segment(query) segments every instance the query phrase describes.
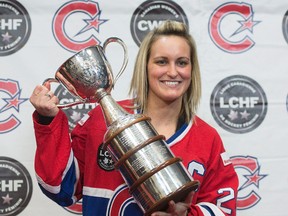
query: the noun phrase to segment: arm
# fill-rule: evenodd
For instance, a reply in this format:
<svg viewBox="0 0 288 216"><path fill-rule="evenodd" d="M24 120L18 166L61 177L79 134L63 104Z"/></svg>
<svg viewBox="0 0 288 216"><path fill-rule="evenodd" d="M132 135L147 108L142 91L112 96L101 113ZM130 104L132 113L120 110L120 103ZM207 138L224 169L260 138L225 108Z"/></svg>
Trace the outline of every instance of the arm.
<svg viewBox="0 0 288 216"><path fill-rule="evenodd" d="M79 189L81 186L81 181L79 181L79 169L77 161L73 153L71 146L68 124L65 114L57 108L58 98L49 91L49 87L41 86L37 86L34 90L30 100L36 110L33 114L33 120L35 132L36 143L37 145L35 157L35 169L38 182L41 189L47 196L62 206L66 206L70 205L77 200L81 198L81 193ZM75 189L79 193L75 195ZM48 93L51 97L47 96Z"/></svg>
<svg viewBox="0 0 288 216"><path fill-rule="evenodd" d="M221 139L217 133L216 134L213 140L212 147L210 153L210 158L208 162L200 189L197 195L196 205L191 205L191 210L189 215L206 215L210 216L215 215L236 216L236 206L238 186L238 178L233 166L229 158L225 152Z"/></svg>
<svg viewBox="0 0 288 216"><path fill-rule="evenodd" d="M74 157L71 147L68 124L67 119L64 113L61 110L55 117L50 124L46 125L39 124L38 119L39 115L35 112L33 115L36 141L37 145L35 157L35 171L39 185L44 194L59 204L65 206L71 205L73 203L80 197L74 197L75 187L81 182L77 181L79 178L79 170L77 161Z"/></svg>

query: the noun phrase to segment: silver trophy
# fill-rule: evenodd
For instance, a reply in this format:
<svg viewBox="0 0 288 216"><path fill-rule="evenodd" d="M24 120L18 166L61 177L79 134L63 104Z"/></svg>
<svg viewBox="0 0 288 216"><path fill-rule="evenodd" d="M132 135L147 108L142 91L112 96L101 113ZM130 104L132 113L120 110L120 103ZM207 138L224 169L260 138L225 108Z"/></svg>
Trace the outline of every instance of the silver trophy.
<svg viewBox="0 0 288 216"><path fill-rule="evenodd" d="M174 156L167 145L162 135L159 135L150 123L150 118L142 114L131 114L126 111L111 97L110 93L116 81L121 75L125 69L128 61L127 54L127 48L123 41L119 38L111 37L104 42L103 47L99 46L92 46L84 49L66 61L57 71L54 78L49 78L43 82L57 82L61 84L74 96L80 101L64 105L59 105L59 107L68 107L80 103L92 102L99 103L103 112L107 127L107 131L104 138L104 143L111 155L115 164L115 168L119 170L129 188L130 193L143 211L145 215L149 215L155 211L164 210L168 209L168 202L172 200L176 202L184 200L188 193L197 189L199 185L199 181L194 181L182 163L181 158ZM120 43L124 50L124 60L122 66L115 79L108 61L105 56L105 49L110 42Z"/></svg>

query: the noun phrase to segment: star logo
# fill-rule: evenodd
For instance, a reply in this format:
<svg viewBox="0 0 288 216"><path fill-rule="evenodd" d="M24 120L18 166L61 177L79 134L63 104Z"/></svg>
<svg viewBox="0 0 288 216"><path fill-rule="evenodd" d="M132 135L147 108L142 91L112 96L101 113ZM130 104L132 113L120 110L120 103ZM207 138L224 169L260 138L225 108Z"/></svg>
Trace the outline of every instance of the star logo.
<svg viewBox="0 0 288 216"><path fill-rule="evenodd" d="M247 110L242 111L244 112L240 112L241 118L241 119L245 119L248 120L248 118L250 115L251 114L247 112Z"/></svg>
<svg viewBox="0 0 288 216"><path fill-rule="evenodd" d="M3 112L11 108L13 108L18 112L19 112L20 104L21 104L27 100L29 99L25 98L20 98L21 90L19 90L17 94L16 94L10 98L2 98L6 103L1 109L0 107L0 112Z"/></svg>
<svg viewBox="0 0 288 216"><path fill-rule="evenodd" d="M253 15L251 15L251 16L244 20L238 21L241 25L232 35L233 36L241 32L246 30L246 28L249 32L253 33L253 29L255 25L259 24L262 21L254 21L253 19Z"/></svg>
<svg viewBox="0 0 288 216"><path fill-rule="evenodd" d="M257 169L254 173L247 175L242 175L247 179L246 181L241 187L239 190L243 189L251 185L255 185L258 189L259 188L259 184L260 180L261 180L267 176L267 175L260 174L260 169Z"/></svg>
<svg viewBox="0 0 288 216"><path fill-rule="evenodd" d="M4 33L6 34L2 34L2 41L5 42L9 43L11 38L12 38L11 34L10 36L8 32Z"/></svg>
<svg viewBox="0 0 288 216"><path fill-rule="evenodd" d="M10 202L13 198L10 197L8 193L6 196L2 196L3 202L2 204L6 204L10 205Z"/></svg>
<svg viewBox="0 0 288 216"><path fill-rule="evenodd" d="M100 25L101 25L107 21L109 20L107 19L100 19L101 11L98 11L100 12L96 14L96 16L90 19L83 19L83 20L86 24L86 26L77 33L76 36L91 29L93 29L97 31L98 34L99 32Z"/></svg>

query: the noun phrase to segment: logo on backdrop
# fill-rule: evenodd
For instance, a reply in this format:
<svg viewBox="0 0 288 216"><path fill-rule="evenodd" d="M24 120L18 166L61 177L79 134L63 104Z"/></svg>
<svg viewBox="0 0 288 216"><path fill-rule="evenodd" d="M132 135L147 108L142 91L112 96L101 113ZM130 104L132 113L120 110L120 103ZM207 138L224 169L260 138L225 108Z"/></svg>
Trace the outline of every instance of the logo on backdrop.
<svg viewBox="0 0 288 216"><path fill-rule="evenodd" d="M108 20L102 18L102 11L101 11L98 3L93 1L79 0L77 1L70 1L62 5L57 11L54 16L52 24L52 28L53 34L57 42L65 49L71 52L76 52L81 50L89 46L93 45L97 45L101 43L100 39L96 35L100 33L100 27Z"/></svg>
<svg viewBox="0 0 288 216"><path fill-rule="evenodd" d="M254 21L254 13L252 5L243 2L239 3L235 2L229 2L221 5L215 9L211 16L209 20L208 28L210 37L213 42L217 47L226 52L234 54L245 52L252 48L256 44L250 36L253 35L254 27L261 22L259 21Z"/></svg>
<svg viewBox="0 0 288 216"><path fill-rule="evenodd" d="M86 104L81 104L75 105L71 107L62 109L66 115L68 119L68 120L69 127L70 133L79 121L80 120L86 116L89 111L95 108L96 104L97 103L84 103ZM66 104L75 102L79 100L74 97L61 85L59 85L56 89L54 94L59 98L59 103L62 104Z"/></svg>
<svg viewBox="0 0 288 216"><path fill-rule="evenodd" d="M3 80L5 79L0 79L0 134L2 133L6 133L11 131L18 127L21 123L21 121L10 111L12 110L16 110L18 114L20 110L20 105L27 100L29 99L27 98L21 98L21 91L18 81L13 80L9 79Z"/></svg>
<svg viewBox="0 0 288 216"><path fill-rule="evenodd" d="M260 174L260 165L257 158L250 156L232 156L231 160L238 175L239 180L239 184L237 202L237 210L243 210L248 209L256 205L261 200L261 196L259 194L260 185L260 181L268 175L264 174Z"/></svg>
<svg viewBox="0 0 288 216"><path fill-rule="evenodd" d="M284 37L287 43L288 43L288 10L287 10L283 18L282 25L282 29Z"/></svg>
<svg viewBox="0 0 288 216"><path fill-rule="evenodd" d="M17 215L22 211L23 211L28 204L31 198L33 188L32 185L32 181L29 173L23 165L19 162L11 158L5 157L0 157L0 195L1 199L0 204L0 215L8 216L13 216Z"/></svg>
<svg viewBox="0 0 288 216"><path fill-rule="evenodd" d="M12 0L0 0L0 33L1 37L0 44L0 56L6 56L12 54L16 52L24 46L28 40L30 36L31 30L31 21L28 13L26 9L18 1Z"/></svg>
<svg viewBox="0 0 288 216"><path fill-rule="evenodd" d="M168 0L159 0L155 1L153 0L149 0L144 2L139 6L137 8L134 12L131 19L130 24L130 30L135 43L139 46L146 34L158 26L162 22L166 20L173 20L185 23L188 27L189 26L187 17L183 10L176 2Z"/></svg>
<svg viewBox="0 0 288 216"><path fill-rule="evenodd" d="M224 129L230 132L235 133L246 133L252 131L260 125L264 119L267 112L267 108L268 104L267 99L265 93L260 85L254 80L248 77L239 75L235 75L226 78L219 82L214 89L211 95L210 102L210 106L212 114L216 122Z"/></svg>

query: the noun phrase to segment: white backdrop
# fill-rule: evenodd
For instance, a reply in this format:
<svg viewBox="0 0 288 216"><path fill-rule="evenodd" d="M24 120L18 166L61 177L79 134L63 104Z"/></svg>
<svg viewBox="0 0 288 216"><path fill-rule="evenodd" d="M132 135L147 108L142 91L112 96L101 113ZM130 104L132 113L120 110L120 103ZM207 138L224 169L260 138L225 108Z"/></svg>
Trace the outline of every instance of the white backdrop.
<svg viewBox="0 0 288 216"><path fill-rule="evenodd" d="M288 175L287 170L288 163L287 130L288 118L287 113L288 73L286 64L288 56L287 25L287 17L288 5L286 0L269 1L265 0L256 0L241 2L219 0L215 1L188 0L164 1L118 0L81 1L57 0L44 1L32 0L11 1L0 0L0 155L0 215L21 215L25 216L38 215L66 215L81 214L81 203L67 210L58 206L43 195L37 185L33 165L35 142L31 115L34 110L28 99L36 85L42 83L47 77L53 77L58 67L78 50L93 36L100 45L109 37L114 36L121 38L126 44L128 48L129 63L124 73L117 82L111 95L117 100L126 98L138 45L134 39L137 34L143 34L145 29L153 20L180 19L179 14L187 18L190 30L197 43L204 90L198 115L218 130L235 166L240 181L237 216L287 216ZM115 74L119 70L123 57L121 47L113 44L108 46L106 54ZM71 121L77 121L91 106L78 106L65 111L74 116ZM55 85L55 90L63 100L71 100L59 86ZM94 18L100 25L86 25ZM153 5L162 6L154 11ZM141 4L143 11L138 12ZM83 7L85 2L90 7ZM65 47L66 42L72 46ZM59 38L55 35L64 34ZM158 15L153 18L152 13ZM132 19L137 25L133 25Z"/></svg>

